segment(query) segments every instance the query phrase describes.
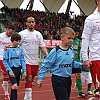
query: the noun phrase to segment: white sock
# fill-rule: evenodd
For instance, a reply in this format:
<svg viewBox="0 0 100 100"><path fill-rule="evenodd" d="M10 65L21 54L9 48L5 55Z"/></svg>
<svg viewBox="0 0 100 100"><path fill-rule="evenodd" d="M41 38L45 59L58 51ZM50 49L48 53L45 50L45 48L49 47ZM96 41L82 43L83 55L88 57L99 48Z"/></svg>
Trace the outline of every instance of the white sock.
<svg viewBox="0 0 100 100"><path fill-rule="evenodd" d="M90 100L100 100L100 99L95 97L91 97L91 98L88 99Z"/></svg>
<svg viewBox="0 0 100 100"><path fill-rule="evenodd" d="M25 97L23 98L29 98L27 99L32 100L32 88L25 88Z"/></svg>
<svg viewBox="0 0 100 100"><path fill-rule="evenodd" d="M8 94L8 81L3 81L3 84L2 84L4 91L5 95Z"/></svg>

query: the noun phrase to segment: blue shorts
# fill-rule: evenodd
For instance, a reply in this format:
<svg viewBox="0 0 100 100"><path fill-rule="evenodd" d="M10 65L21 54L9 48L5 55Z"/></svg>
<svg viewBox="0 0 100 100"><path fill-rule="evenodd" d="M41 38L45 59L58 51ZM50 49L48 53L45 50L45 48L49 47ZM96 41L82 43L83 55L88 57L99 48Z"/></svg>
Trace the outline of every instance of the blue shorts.
<svg viewBox="0 0 100 100"><path fill-rule="evenodd" d="M52 76L52 84L54 95L55 93L56 100L69 100L70 99L71 87L72 82L71 77L64 77L53 75Z"/></svg>
<svg viewBox="0 0 100 100"><path fill-rule="evenodd" d="M13 72L15 75L15 77L11 77L9 74L9 79L12 85L17 83L18 86L19 84L21 71L21 67L13 67L11 68Z"/></svg>

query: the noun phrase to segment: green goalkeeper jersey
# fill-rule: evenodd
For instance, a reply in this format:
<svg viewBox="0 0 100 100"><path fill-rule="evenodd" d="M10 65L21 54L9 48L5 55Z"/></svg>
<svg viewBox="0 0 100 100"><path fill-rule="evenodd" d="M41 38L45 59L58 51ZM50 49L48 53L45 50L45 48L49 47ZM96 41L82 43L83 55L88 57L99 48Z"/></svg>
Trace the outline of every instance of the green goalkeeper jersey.
<svg viewBox="0 0 100 100"><path fill-rule="evenodd" d="M75 57L75 61L81 62L80 61L80 39L76 38L73 40L72 46L73 50L78 53Z"/></svg>

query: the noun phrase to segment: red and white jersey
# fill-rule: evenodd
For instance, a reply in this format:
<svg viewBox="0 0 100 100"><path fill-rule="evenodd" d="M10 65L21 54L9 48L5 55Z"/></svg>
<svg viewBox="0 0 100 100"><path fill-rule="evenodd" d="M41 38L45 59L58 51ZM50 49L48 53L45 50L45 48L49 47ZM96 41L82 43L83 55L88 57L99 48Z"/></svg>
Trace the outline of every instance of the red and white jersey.
<svg viewBox="0 0 100 100"><path fill-rule="evenodd" d="M18 33L21 35L21 48L23 49L25 57L26 63L27 64L34 65L38 65L38 58L39 54L38 56L39 51L39 47L44 47L45 45L44 41L43 40L42 34L39 32L35 30L32 32L31 32L26 29Z"/></svg>
<svg viewBox="0 0 100 100"><path fill-rule="evenodd" d="M11 37L9 37L4 33L6 32L0 34L0 60L3 60L3 56L4 48L5 46L10 44L11 43L11 39L10 41Z"/></svg>
<svg viewBox="0 0 100 100"><path fill-rule="evenodd" d="M93 61L94 60L100 60L100 13L98 12L96 12L87 17L84 24L84 28L82 36L82 45L81 49L82 57L84 61L88 60L88 59ZM88 52L87 54L88 48L89 46L89 58L88 56Z"/></svg>

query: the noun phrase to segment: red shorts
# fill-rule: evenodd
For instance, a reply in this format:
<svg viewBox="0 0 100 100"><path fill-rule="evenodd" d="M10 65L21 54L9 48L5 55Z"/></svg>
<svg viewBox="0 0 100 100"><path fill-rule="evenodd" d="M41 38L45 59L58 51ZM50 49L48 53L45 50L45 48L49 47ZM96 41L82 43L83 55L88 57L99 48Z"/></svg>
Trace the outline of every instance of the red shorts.
<svg viewBox="0 0 100 100"><path fill-rule="evenodd" d="M2 72L3 75L8 75L8 71L7 73L5 66L3 64L2 60L0 60L0 65Z"/></svg>
<svg viewBox="0 0 100 100"><path fill-rule="evenodd" d="M95 60L97 61L92 61L92 64L90 68L92 78L95 88L100 88L100 60ZM99 84L98 85L98 83L99 83Z"/></svg>
<svg viewBox="0 0 100 100"><path fill-rule="evenodd" d="M26 64L27 75L32 75L33 77L37 76L38 70L38 65L32 65Z"/></svg>

